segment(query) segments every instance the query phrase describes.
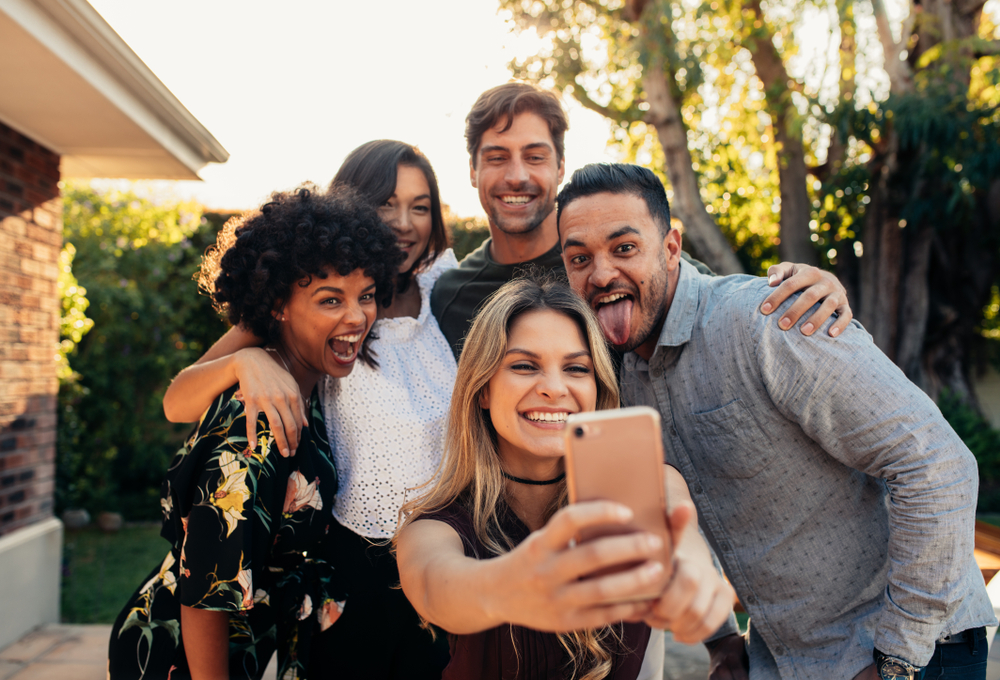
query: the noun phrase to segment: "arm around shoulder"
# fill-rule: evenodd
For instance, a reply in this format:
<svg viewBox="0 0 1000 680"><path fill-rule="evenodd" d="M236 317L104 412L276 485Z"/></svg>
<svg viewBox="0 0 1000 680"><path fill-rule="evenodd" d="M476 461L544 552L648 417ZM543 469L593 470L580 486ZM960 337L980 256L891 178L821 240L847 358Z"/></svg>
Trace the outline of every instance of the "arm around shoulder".
<svg viewBox="0 0 1000 680"><path fill-rule="evenodd" d="M193 364L182 370L173 380L164 395L163 404L165 416L170 422L195 422L209 406L213 399L238 381L234 363L234 355L241 349L259 346L262 342L251 333L238 327L232 327L201 357Z"/></svg>

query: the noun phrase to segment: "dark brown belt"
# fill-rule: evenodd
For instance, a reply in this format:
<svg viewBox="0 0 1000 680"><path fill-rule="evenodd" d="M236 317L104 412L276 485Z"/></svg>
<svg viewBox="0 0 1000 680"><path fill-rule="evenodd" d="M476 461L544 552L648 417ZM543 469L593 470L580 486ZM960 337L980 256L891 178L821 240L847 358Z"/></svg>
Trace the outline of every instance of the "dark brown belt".
<svg viewBox="0 0 1000 680"><path fill-rule="evenodd" d="M963 643L975 644L978 641L986 638L986 630L984 626L978 628L968 629L964 631L943 637L936 642L937 645L945 645Z"/></svg>

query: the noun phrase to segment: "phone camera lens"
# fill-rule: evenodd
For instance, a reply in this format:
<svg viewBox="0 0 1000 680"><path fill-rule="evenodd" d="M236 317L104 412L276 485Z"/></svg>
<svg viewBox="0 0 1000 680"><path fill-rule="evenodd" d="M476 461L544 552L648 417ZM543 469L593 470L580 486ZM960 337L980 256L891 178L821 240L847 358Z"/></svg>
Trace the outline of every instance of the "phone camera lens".
<svg viewBox="0 0 1000 680"><path fill-rule="evenodd" d="M582 438L584 435L584 430L583 428L579 426L575 428L574 433L577 438Z"/></svg>

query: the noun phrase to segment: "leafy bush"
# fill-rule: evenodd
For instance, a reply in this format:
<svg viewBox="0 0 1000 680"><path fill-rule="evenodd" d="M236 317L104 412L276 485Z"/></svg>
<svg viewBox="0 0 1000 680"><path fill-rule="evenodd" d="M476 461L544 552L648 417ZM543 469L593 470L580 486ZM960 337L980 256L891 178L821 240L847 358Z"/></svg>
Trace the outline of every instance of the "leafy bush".
<svg viewBox="0 0 1000 680"><path fill-rule="evenodd" d="M76 297L84 290L93 327L70 352L69 361L78 379L64 379L60 387L56 500L58 508L83 507L93 512L108 510L123 512L129 519L153 519L159 515L158 492L166 465L190 426L168 424L162 414L161 398L173 375L196 359L226 330L206 296L200 295L192 278L205 248L212 243L225 216L205 216L196 204L155 205L131 193L111 192L101 195L87 187L69 185L64 191L64 240L76 250L71 273L77 278ZM77 318L64 325L64 334L75 326Z"/></svg>
<svg viewBox="0 0 1000 680"><path fill-rule="evenodd" d="M949 423L973 453L978 463L980 479L979 510L985 512L1000 512L1000 430L993 428L987 420L971 406L964 402L956 395L948 391L943 391L938 400L938 406Z"/></svg>
<svg viewBox="0 0 1000 680"><path fill-rule="evenodd" d="M457 258L461 260L480 245L489 235L488 223L485 217L467 218L461 218L446 210L445 223L451 235L452 247Z"/></svg>

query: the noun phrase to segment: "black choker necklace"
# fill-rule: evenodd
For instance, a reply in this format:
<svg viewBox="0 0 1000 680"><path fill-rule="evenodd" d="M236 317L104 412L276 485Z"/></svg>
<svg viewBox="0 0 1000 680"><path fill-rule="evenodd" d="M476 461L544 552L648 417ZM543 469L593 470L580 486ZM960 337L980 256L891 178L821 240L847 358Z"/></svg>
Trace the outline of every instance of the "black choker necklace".
<svg viewBox="0 0 1000 680"><path fill-rule="evenodd" d="M547 480L532 480L520 478L509 474L506 471L500 470L505 478L511 481L523 484L530 485L543 486L555 484L561 481L565 478L565 471L554 478Z"/></svg>

